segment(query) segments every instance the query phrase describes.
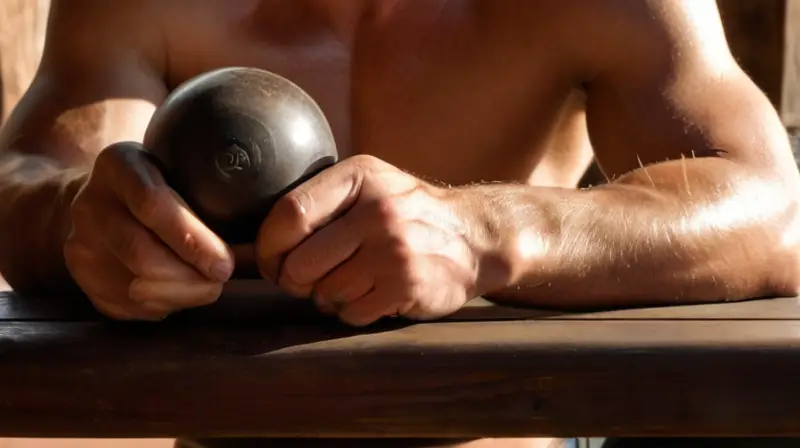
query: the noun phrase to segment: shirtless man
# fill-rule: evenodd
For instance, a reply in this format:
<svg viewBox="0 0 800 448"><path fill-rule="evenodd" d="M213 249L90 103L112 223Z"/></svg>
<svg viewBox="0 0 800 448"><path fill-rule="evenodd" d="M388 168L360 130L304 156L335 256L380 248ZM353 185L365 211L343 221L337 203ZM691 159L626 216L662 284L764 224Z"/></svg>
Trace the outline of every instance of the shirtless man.
<svg viewBox="0 0 800 448"><path fill-rule="evenodd" d="M179 310L213 303L236 268L254 258L261 273L295 296L312 298L319 309L360 327L390 314L426 320L451 313L475 295L532 305L566 308L694 303L796 294L799 284L798 175L785 132L773 107L731 58L714 0L563 0L559 2L438 0L54 0L42 67L2 133L2 170L0 181L0 271L17 291L39 293L79 286L99 310L117 319L160 319ZM210 69L232 65L261 67L283 75L309 91L329 117L343 161L287 195L268 216L255 246L231 249L193 217L169 191L156 169L142 156L140 141L153 110L177 84ZM611 183L581 191L575 186L594 154Z"/></svg>

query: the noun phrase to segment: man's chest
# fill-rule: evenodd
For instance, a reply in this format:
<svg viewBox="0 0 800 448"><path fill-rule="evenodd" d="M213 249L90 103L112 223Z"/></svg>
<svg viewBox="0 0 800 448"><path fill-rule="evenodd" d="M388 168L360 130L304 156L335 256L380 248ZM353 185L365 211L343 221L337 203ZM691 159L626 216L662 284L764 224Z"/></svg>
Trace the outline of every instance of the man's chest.
<svg viewBox="0 0 800 448"><path fill-rule="evenodd" d="M372 154L409 171L454 184L486 180L526 180L552 145L552 135L563 122L565 101L575 85L552 42L524 27L508 8L473 7L464 2L419 1L391 14L376 13L350 21L344 13L339 18L317 17L305 10L275 10L265 18L256 10L237 16L212 18L198 12L197 21L205 21L205 26L179 25L186 33L171 38L169 83L173 86L201 72L223 66L251 66L266 69L284 76L301 86L318 102L332 125L342 157L358 153Z"/></svg>

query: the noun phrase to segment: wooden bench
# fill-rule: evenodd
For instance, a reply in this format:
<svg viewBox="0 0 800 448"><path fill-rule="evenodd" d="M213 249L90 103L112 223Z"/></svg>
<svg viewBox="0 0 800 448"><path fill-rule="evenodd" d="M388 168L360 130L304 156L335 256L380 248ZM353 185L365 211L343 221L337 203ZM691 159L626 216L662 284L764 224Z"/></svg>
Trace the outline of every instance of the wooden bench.
<svg viewBox="0 0 800 448"><path fill-rule="evenodd" d="M358 331L316 314L307 302L285 298L268 288L257 292L247 283L233 284L219 303L154 324L110 322L95 314L84 298L35 298L3 293L0 302L0 435L12 437L197 437L252 436L275 437L392 437L738 435L800 435L800 303L796 297L738 303L571 314L494 306L479 300L441 322L419 323L392 320Z"/></svg>

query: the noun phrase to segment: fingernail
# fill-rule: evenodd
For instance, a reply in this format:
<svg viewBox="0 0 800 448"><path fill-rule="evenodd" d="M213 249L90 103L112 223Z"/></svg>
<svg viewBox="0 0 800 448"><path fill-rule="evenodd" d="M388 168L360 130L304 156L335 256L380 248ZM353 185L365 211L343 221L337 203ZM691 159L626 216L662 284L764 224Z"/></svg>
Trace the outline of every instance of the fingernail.
<svg viewBox="0 0 800 448"><path fill-rule="evenodd" d="M233 267L231 262L224 260L217 262L210 267L210 272L212 279L220 282L224 282L228 280L232 274Z"/></svg>
<svg viewBox="0 0 800 448"><path fill-rule="evenodd" d="M337 310L335 306L327 301L320 294L316 293L313 296L313 300L319 312L329 315L337 315Z"/></svg>

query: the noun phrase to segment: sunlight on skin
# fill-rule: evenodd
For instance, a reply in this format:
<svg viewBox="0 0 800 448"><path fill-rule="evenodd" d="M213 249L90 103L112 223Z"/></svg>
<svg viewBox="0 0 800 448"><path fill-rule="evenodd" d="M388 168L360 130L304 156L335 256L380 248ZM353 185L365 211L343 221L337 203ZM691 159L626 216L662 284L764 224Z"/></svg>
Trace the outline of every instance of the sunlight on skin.
<svg viewBox="0 0 800 448"><path fill-rule="evenodd" d="M684 11L688 18L689 22L694 24L698 29L702 29L708 26L720 22L719 10L714 2L694 2L690 0L686 2L692 6L685 7ZM730 61L727 52L723 50L729 45L724 34L705 35L703 43L705 50L702 57L706 58L706 65L713 67L724 67L728 65Z"/></svg>
<svg viewBox="0 0 800 448"><path fill-rule="evenodd" d="M786 206L786 198L775 198L773 186L765 183L761 178L753 181L740 180L741 184L736 188L738 194L726 196L721 200L713 201L689 217L684 218L680 224L683 228L696 234L703 234L715 229L735 229L748 226L753 223L743 221L751 221L753 217L778 216ZM747 210L742 210L743 204L747 204Z"/></svg>
<svg viewBox="0 0 800 448"><path fill-rule="evenodd" d="M784 233L780 243L785 247L795 247L800 245L800 216L788 227L791 229Z"/></svg>
<svg viewBox="0 0 800 448"><path fill-rule="evenodd" d="M517 239L516 245L517 253L525 260L533 260L539 258L549 250L549 246L544 238L533 230L523 230Z"/></svg>

